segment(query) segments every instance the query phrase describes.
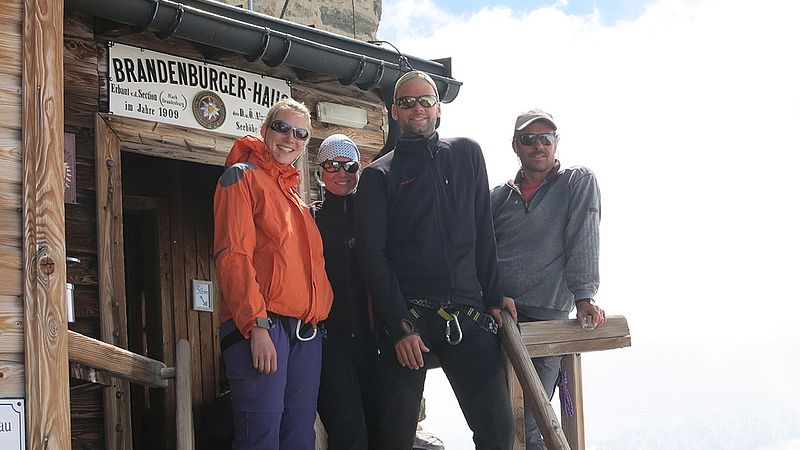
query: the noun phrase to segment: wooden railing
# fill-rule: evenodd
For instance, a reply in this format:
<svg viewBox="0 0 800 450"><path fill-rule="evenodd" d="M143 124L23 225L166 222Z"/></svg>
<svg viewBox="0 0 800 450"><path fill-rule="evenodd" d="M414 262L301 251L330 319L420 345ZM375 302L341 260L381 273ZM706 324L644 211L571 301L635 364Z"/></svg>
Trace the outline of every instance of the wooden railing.
<svg viewBox="0 0 800 450"><path fill-rule="evenodd" d="M535 418L549 450L562 449L583 450L585 446L583 430L583 411L580 353L626 347L632 345L627 320L621 316L609 316L605 325L598 329L584 329L574 320L535 322L500 328L503 346L515 376L509 376L516 422L522 422L522 396L517 394L521 391L533 408ZM165 388L173 378L176 386L176 425L178 450L194 450L194 436L191 399L190 343L183 339L177 343L175 367L167 367L164 363L69 330L68 335L69 361L103 372L103 376L112 376L149 387ZM563 416L560 423L530 360L531 357L550 356L567 355L562 366L566 368L570 382L570 389L576 414L572 417ZM514 323L504 310L503 315L504 324ZM524 433L518 433L518 444L524 441Z"/></svg>
<svg viewBox="0 0 800 450"><path fill-rule="evenodd" d="M501 336L505 352L516 376L510 376L509 384L517 423L522 422L523 400L519 393L520 389L530 404L546 445L549 450L562 449L585 450L583 426L583 404L580 353L627 347L631 345L629 327L624 316L609 316L604 326L596 329L583 329L576 320L545 321L519 324L519 328L512 326L501 327ZM559 422L530 358L557 355L567 355L561 365L566 369L576 415L570 417L562 414L563 421ZM518 431L516 448L524 448L524 425L516 426ZM503 310L503 320L505 324L513 323L509 314Z"/></svg>
<svg viewBox="0 0 800 450"><path fill-rule="evenodd" d="M177 450L194 450L194 436L191 399L191 353L189 341L181 340L176 345L176 367L167 367L164 363L89 337L72 331L68 331L68 346L69 360L84 366L102 371L115 377L146 386L158 388L166 388L170 379L174 379L176 390L176 410Z"/></svg>

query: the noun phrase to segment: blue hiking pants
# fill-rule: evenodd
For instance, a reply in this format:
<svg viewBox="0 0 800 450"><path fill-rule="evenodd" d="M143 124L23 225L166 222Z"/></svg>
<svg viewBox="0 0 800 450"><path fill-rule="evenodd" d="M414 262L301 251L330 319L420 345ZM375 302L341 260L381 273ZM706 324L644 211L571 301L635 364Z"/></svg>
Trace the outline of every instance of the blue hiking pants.
<svg viewBox="0 0 800 450"><path fill-rule="evenodd" d="M315 450L315 433L316 403L319 387L321 360L321 332L311 341L300 341L294 336L297 319L277 320L269 332L277 353L278 371L273 374L261 374L253 367L250 340L242 340L223 351L223 359L227 378L230 384L235 433L232 450ZM222 323L219 335L223 338L236 329L232 320Z"/></svg>

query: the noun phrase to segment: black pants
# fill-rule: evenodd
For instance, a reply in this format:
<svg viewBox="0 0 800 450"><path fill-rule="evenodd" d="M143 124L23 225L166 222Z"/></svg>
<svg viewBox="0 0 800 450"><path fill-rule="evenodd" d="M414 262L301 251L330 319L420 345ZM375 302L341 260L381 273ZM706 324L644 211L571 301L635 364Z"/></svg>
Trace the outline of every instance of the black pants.
<svg viewBox="0 0 800 450"><path fill-rule="evenodd" d="M376 402L376 376L375 372L377 349L374 341L370 338L357 339L328 336L323 341L322 369L317 408L321 419L328 435L328 450L367 450L374 447L368 443L373 441L372 433L376 430L377 407Z"/></svg>
<svg viewBox="0 0 800 450"><path fill-rule="evenodd" d="M473 432L473 438L477 450L510 450L513 446L514 426L501 354L499 337L477 326L476 322L462 314L458 315L464 339L457 345L447 344L445 337L445 321L433 311L427 310L419 311L422 316L415 324L415 328L421 335L424 342L436 355L455 393L467 423ZM425 368L415 370L401 367L397 360L393 345L387 339L381 346L379 358L379 373L382 383L382 397L379 421L379 440L373 448L383 450L393 449L408 450L412 447L429 358L429 354L425 354Z"/></svg>

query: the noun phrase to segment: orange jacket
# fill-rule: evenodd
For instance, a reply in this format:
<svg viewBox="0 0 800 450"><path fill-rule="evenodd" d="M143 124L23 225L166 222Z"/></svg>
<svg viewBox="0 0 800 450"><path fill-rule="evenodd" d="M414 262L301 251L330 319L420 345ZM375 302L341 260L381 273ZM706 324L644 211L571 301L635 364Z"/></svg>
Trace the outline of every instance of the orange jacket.
<svg viewBox="0 0 800 450"><path fill-rule="evenodd" d="M324 267L322 240L314 220L296 190L300 174L293 166L275 164L263 141L252 135L236 140L226 161L227 169L219 179L214 198L214 216L215 220L214 253L223 299L221 310L221 321L232 319L247 339L258 317L267 317L267 311L313 323L326 319L334 297Z"/></svg>

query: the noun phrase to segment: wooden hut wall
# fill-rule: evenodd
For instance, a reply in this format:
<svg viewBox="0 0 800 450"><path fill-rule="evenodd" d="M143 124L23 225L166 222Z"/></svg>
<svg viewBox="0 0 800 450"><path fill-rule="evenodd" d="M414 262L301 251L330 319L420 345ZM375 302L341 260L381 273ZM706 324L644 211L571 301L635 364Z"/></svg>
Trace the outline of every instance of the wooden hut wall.
<svg viewBox="0 0 800 450"><path fill-rule="evenodd" d="M97 52L91 18L67 12L64 19L64 101L65 132L75 135L75 170L76 204L65 204L66 256L79 259L80 263L69 263L67 269L67 280L74 285L75 322L69 325L70 330L101 340L101 331L98 280L98 256L95 165L94 114L98 111L99 83L97 65ZM71 382L70 402L73 448L105 448L103 393L104 385L88 384L73 378ZM72 365L74 375L81 369Z"/></svg>
<svg viewBox="0 0 800 450"><path fill-rule="evenodd" d="M0 3L0 397L25 397L23 326L22 277L22 155L22 63L21 59L22 45L22 14L23 8L21 0Z"/></svg>
<svg viewBox="0 0 800 450"><path fill-rule="evenodd" d="M313 180L317 147L323 138L335 133L346 133L360 146L363 163L367 164L383 145L386 109L375 92L364 92L323 75L296 71L283 67L272 69L260 63L250 63L241 57L176 39L159 40L150 33L135 33L130 29L67 10L64 20L64 77L65 131L75 135L77 204L66 204L66 254L81 261L67 266L68 281L74 284L76 321L69 328L96 339L101 337L98 279L98 248L95 179L95 115L108 110L107 44L108 40L284 79L292 80L292 96L305 103L314 114L317 101L327 101L365 108L369 123L361 130L313 121L307 174L312 199L319 199L319 188ZM187 152L184 137L190 134L193 139L219 140L213 133L193 130L175 134L176 127L155 127L153 123L123 120L108 124L121 140L122 158L123 209L134 217L146 209L158 226L159 255L164 352L150 354L172 366L175 341L186 338L191 343L193 358L192 392L196 415L202 404L218 396L223 379L218 342L220 294L215 290L214 314L191 310L191 279L211 280L218 287L212 256L212 228L203 224L211 224L211 198L215 179L221 171L219 156L205 160L196 153ZM19 119L6 121L7 111L19 111L19 73L6 73L10 64L2 64L0 75L0 170L0 222L18 223L20 195ZM19 256L1 259L0 271L0 345L0 393L24 392L21 357L22 336L15 326L22 314L19 288L21 273ZM71 410L73 445L84 444L96 449L105 449L102 388L72 379ZM166 431L163 448L174 448L174 392L171 386L162 393L167 406L161 419ZM19 252L19 233L3 225L0 247L1 254ZM17 39L6 35L12 27L0 28L0 59L4 62L15 55L6 55L5 46ZM127 300L129 310L140 304L129 295ZM3 14L0 21L10 21L14 14ZM73 374L79 376L82 368L73 366ZM126 269L130 274L132 261L126 261ZM130 125L144 127L140 134Z"/></svg>

